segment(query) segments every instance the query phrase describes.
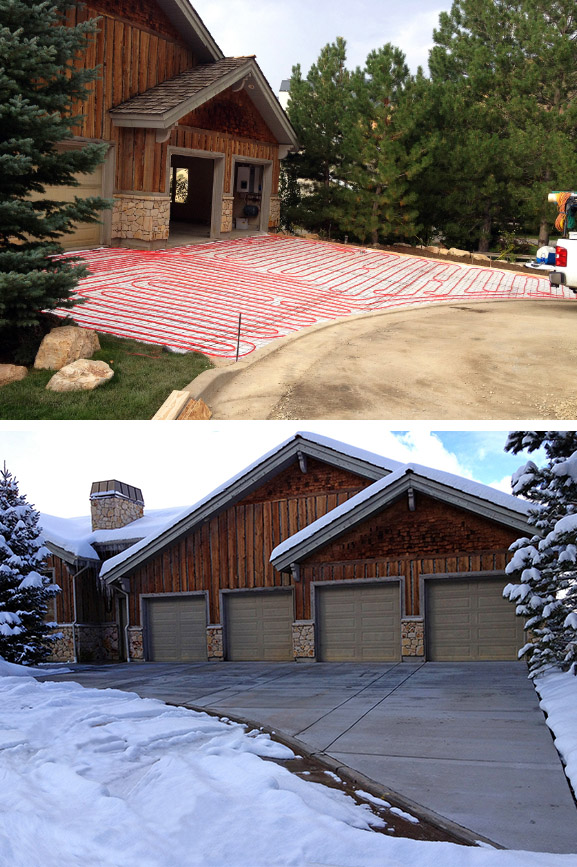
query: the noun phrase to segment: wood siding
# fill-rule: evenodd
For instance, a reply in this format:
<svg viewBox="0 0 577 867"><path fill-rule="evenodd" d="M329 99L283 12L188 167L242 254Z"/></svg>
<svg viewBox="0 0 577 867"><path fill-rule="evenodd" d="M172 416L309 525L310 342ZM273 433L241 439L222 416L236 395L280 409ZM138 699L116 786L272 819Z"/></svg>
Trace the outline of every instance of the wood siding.
<svg viewBox="0 0 577 867"><path fill-rule="evenodd" d="M78 575L76 582L77 608L77 623L90 624L98 624L115 620L116 618L112 599L107 598L102 589L100 580L98 576L98 570L91 568ZM60 587L61 591L56 597L56 619L59 624L74 623L74 591L72 574L66 563L56 556L52 556L47 559L46 568L54 570L54 582Z"/></svg>
<svg viewBox="0 0 577 867"><path fill-rule="evenodd" d="M303 475L296 463L241 501L231 506L148 561L131 574L130 625L140 625L140 594L177 592L203 590L209 590L210 623L221 622L219 589L249 589L257 587L287 587L292 585L291 577L276 571L269 562L270 553L277 544L348 499L368 485L371 481L318 461L309 461L308 472Z"/></svg>
<svg viewBox="0 0 577 867"><path fill-rule="evenodd" d="M181 119L180 124L188 127L206 129L227 133L238 139L247 138L262 142L277 143L275 137L259 114L250 97L245 91L234 92L232 89L228 89Z"/></svg>

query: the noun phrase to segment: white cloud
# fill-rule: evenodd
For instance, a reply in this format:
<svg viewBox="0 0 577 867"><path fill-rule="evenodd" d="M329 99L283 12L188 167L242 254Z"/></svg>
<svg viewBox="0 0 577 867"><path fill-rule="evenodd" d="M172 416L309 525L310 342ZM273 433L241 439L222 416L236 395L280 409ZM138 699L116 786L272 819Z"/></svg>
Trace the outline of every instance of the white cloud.
<svg viewBox="0 0 577 867"><path fill-rule="evenodd" d="M512 493L511 486L511 476L507 475L498 481L491 482L490 486L506 493L510 494Z"/></svg>

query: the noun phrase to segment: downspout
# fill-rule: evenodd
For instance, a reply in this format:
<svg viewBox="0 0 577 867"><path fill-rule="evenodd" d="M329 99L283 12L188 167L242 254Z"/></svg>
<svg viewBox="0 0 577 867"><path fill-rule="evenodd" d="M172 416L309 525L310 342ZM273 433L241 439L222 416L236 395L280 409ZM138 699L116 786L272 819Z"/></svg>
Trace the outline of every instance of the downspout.
<svg viewBox="0 0 577 867"><path fill-rule="evenodd" d="M73 630L72 634L73 640L73 649L74 663L78 662L77 648L76 631L78 621L77 618L77 602L76 579L84 572L93 567L92 564L88 564L77 572L72 574L73 605L73 621L72 626Z"/></svg>
<svg viewBox="0 0 577 867"><path fill-rule="evenodd" d="M126 654L126 662L131 663L130 652L130 647L128 634L130 614L129 599L128 600L129 595L127 590L125 590L120 586L116 587L117 592L125 597L126 607L125 609L126 613L126 622L124 628L124 635ZM121 579L122 583L125 579Z"/></svg>

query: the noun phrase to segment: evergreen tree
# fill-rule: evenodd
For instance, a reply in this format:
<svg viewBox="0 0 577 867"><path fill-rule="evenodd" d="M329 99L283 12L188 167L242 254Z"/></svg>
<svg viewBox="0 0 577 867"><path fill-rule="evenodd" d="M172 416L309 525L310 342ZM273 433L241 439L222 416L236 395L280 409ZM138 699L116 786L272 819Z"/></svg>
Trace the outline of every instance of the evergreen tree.
<svg viewBox="0 0 577 867"><path fill-rule="evenodd" d="M18 349L32 328L37 325L43 310L73 306L72 292L86 270L73 259L54 258L62 249L58 240L72 229L72 223L97 221L101 210L110 203L98 198L75 198L74 202L64 202L45 194L47 186L76 186L76 173L91 173L104 158L107 146L90 144L81 149L60 151L57 143L72 137L72 130L79 123L78 106L87 96L87 86L96 79L99 71L82 69L73 62L86 48L87 40L97 29L96 21L84 22L75 27L65 27L66 10L75 5L74 0L51 0L50 4L37 0L0 0L0 344L11 346L14 359L18 360Z"/></svg>
<svg viewBox="0 0 577 867"><path fill-rule="evenodd" d="M48 646L57 636L50 634L52 624L45 622L48 602L59 590L41 570L49 551L44 547L38 522L39 514L19 492L17 482L5 466L0 472L0 657L15 663L36 663L41 661L49 654Z"/></svg>
<svg viewBox="0 0 577 867"><path fill-rule="evenodd" d="M552 664L577 674L577 431L516 431L509 435L505 449L516 454L524 450L531 452L543 447L547 457L547 465L540 467L530 460L512 476L513 492L530 500L534 505L529 519L538 532L534 537L520 539L512 546L513 556L506 573L515 580L504 589L504 596L516 604L517 614L526 618L524 629L529 632L529 640L520 653L528 657L531 676L537 676Z"/></svg>
<svg viewBox="0 0 577 867"><path fill-rule="evenodd" d="M364 71L358 68L352 77L351 104L348 114L347 134L351 159L348 175L346 203L340 227L362 241L370 239L374 245L380 240L390 241L414 237L417 231L415 202L416 197L410 188L428 161L420 140L413 140L419 114L418 102L414 97L420 88L412 82L403 52L389 44L368 54Z"/></svg>
<svg viewBox="0 0 577 867"><path fill-rule="evenodd" d="M350 73L346 68L346 42L339 36L334 44L328 44L321 50L317 63L312 66L305 79L299 65L294 67L290 87L291 98L287 108L288 115L297 133L301 148L297 154L289 154L285 161L288 178L298 178L302 188L301 202L296 209L288 207L285 212L289 221L293 219L310 228L321 229L330 236L341 211L344 192L343 179L348 162L347 145L343 130L345 115L350 109Z"/></svg>
<svg viewBox="0 0 577 867"><path fill-rule="evenodd" d="M577 48L574 0L454 0L450 13L441 13L429 62L431 72L430 109L441 136L431 168L423 181L424 193L422 206L431 227L439 228L449 242L487 249L499 232L516 230L523 221L540 232L541 242L547 239L547 219L553 212L547 211L546 194L550 189L570 188L577 154L575 135L577 80Z"/></svg>

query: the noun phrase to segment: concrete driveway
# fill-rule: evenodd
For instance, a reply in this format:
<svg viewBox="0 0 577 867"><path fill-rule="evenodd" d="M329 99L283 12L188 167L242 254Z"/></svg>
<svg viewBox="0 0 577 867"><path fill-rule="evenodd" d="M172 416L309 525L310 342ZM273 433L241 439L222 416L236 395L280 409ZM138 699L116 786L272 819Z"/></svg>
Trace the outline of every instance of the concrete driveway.
<svg viewBox="0 0 577 867"><path fill-rule="evenodd" d="M577 810L533 688L521 663L332 664L208 663L174 665L149 663L108 666L76 666L74 671L47 679L74 680L88 687L115 688L268 726L279 733L296 738L309 752L359 772L417 804L507 848L562 853L577 852Z"/></svg>
<svg viewBox="0 0 577 867"><path fill-rule="evenodd" d="M576 301L516 301L492 303L460 302L365 314L314 326L274 342L237 363L204 372L187 387L193 397L205 400L216 419L531 419L574 419L577 415L573 364L577 356L577 305Z"/></svg>

